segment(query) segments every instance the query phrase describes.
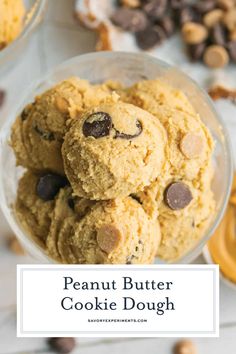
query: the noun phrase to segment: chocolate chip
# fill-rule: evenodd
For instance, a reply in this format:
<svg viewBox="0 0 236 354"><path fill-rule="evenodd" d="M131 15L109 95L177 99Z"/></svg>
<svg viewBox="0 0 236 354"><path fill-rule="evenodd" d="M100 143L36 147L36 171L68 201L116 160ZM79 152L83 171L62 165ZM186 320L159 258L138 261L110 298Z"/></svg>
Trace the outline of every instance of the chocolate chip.
<svg viewBox="0 0 236 354"><path fill-rule="evenodd" d="M129 140L137 137L142 133L142 126L141 122L137 120L136 124L137 130L137 132L136 133L132 135L123 133L118 131L118 130L114 129L116 130L115 139L118 138Z"/></svg>
<svg viewBox="0 0 236 354"><path fill-rule="evenodd" d="M163 17L162 19L158 21L158 25L162 28L166 36L167 37L169 37L173 34L175 25L173 19L171 17L167 16Z"/></svg>
<svg viewBox="0 0 236 354"><path fill-rule="evenodd" d="M218 22L211 30L211 39L214 44L219 44L217 45L225 46L226 42L226 31L223 25L219 23Z"/></svg>
<svg viewBox="0 0 236 354"><path fill-rule="evenodd" d="M127 265L131 265L132 263L133 258L135 258L135 256L133 255L129 256L126 258L126 263Z"/></svg>
<svg viewBox="0 0 236 354"><path fill-rule="evenodd" d="M43 129L39 128L37 124L35 124L34 123L33 128L36 132L38 134L39 134L42 139L50 141L55 140L54 134L53 133L48 131L44 131Z"/></svg>
<svg viewBox="0 0 236 354"><path fill-rule="evenodd" d="M227 47L229 51L230 57L233 61L236 61L236 41L232 41L228 43Z"/></svg>
<svg viewBox="0 0 236 354"><path fill-rule="evenodd" d="M6 46L7 45L6 42L0 42L0 50L4 49Z"/></svg>
<svg viewBox="0 0 236 354"><path fill-rule="evenodd" d="M48 341L48 343L51 349L55 350L58 353L64 354L68 354L72 352L76 345L76 342L74 338L68 337L64 338L62 337L60 338L50 338Z"/></svg>
<svg viewBox="0 0 236 354"><path fill-rule="evenodd" d="M104 112L96 112L89 115L84 122L83 127L83 133L85 137L87 137L91 136L97 139L106 136L108 136L112 127L112 121L111 117L108 113Z"/></svg>
<svg viewBox="0 0 236 354"><path fill-rule="evenodd" d="M116 25L124 30L132 32L136 32L144 30L148 24L148 20L147 17L143 11L136 9L132 9L124 7L125 8L118 8L113 14L111 18L111 21Z"/></svg>
<svg viewBox="0 0 236 354"><path fill-rule="evenodd" d="M167 0L147 0L143 7L144 12L145 12L150 19L155 20L159 19L165 14L167 7Z"/></svg>
<svg viewBox="0 0 236 354"><path fill-rule="evenodd" d="M139 196L135 194L131 194L130 197L135 200L140 204L142 205L142 202Z"/></svg>
<svg viewBox="0 0 236 354"><path fill-rule="evenodd" d="M164 30L159 26L152 26L154 27L149 27L147 28L143 31L136 33L136 40L138 45L141 49L146 50L153 48L155 46L160 45L165 38L166 37L165 34Z"/></svg>
<svg viewBox="0 0 236 354"><path fill-rule="evenodd" d="M0 109L3 105L5 100L6 94L4 90L0 89Z"/></svg>
<svg viewBox="0 0 236 354"><path fill-rule="evenodd" d="M193 199L192 194L188 186L182 182L176 182L172 183L166 188L164 197L165 201L166 204L173 210L177 210L185 208L191 201Z"/></svg>
<svg viewBox="0 0 236 354"><path fill-rule="evenodd" d="M195 5L194 3L194 8L201 14L205 14L205 13L210 11L214 9L216 5L216 1L214 0L199 0L201 1L197 1Z"/></svg>
<svg viewBox="0 0 236 354"><path fill-rule="evenodd" d="M194 10L192 6L186 6L179 10L176 17L177 17L178 23L182 26L187 22L200 22L201 20L201 16L195 11Z"/></svg>
<svg viewBox="0 0 236 354"><path fill-rule="evenodd" d="M204 51L206 47L206 43L204 42L194 45L189 45L187 49L190 59L194 62L199 60L202 59Z"/></svg>
<svg viewBox="0 0 236 354"><path fill-rule="evenodd" d="M68 183L68 180L63 176L61 176L57 174L47 174L45 175L40 177L37 185L36 188L37 195L43 200L46 201L53 200L61 188L65 187Z"/></svg>
<svg viewBox="0 0 236 354"><path fill-rule="evenodd" d="M177 10L181 9L187 5L188 4L188 0L170 0L170 5L173 10Z"/></svg>

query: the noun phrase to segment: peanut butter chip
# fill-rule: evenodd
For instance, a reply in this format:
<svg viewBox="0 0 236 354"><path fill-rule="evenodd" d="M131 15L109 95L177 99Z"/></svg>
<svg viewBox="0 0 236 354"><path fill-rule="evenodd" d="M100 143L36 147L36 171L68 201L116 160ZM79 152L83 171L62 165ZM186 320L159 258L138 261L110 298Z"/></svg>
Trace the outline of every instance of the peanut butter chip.
<svg viewBox="0 0 236 354"><path fill-rule="evenodd" d="M188 340L180 340L182 341L177 342L174 347L174 351L173 349L174 354L197 354L197 350L195 345L192 341Z"/></svg>
<svg viewBox="0 0 236 354"><path fill-rule="evenodd" d="M182 30L182 35L185 42L189 44L197 44L202 42L207 38L208 34L208 32L206 28L202 25L197 23L191 22L186 22L183 27Z"/></svg>
<svg viewBox="0 0 236 354"><path fill-rule="evenodd" d="M204 59L205 64L212 68L219 68L223 67L228 64L229 58L229 56L225 48L219 45L210 45L206 50L204 54L203 61Z"/></svg>
<svg viewBox="0 0 236 354"><path fill-rule="evenodd" d="M55 101L56 106L59 111L63 113L67 113L68 112L68 108L69 106L68 102L65 98L58 96Z"/></svg>
<svg viewBox="0 0 236 354"><path fill-rule="evenodd" d="M203 144L202 139L200 136L193 133L187 133L182 139L180 145L181 152L189 159L197 158L201 153L203 149Z"/></svg>
<svg viewBox="0 0 236 354"><path fill-rule="evenodd" d="M14 253L17 255L25 255L25 252L23 248L16 237L12 237L9 241L9 249Z"/></svg>
<svg viewBox="0 0 236 354"><path fill-rule="evenodd" d="M108 254L115 250L119 245L122 239L122 237L121 233L118 228L112 225L103 225L97 232L97 241L100 248Z"/></svg>
<svg viewBox="0 0 236 354"><path fill-rule="evenodd" d="M223 10L219 9L215 9L209 12L203 17L203 21L205 25L209 28L210 28L217 24L222 18L224 13Z"/></svg>

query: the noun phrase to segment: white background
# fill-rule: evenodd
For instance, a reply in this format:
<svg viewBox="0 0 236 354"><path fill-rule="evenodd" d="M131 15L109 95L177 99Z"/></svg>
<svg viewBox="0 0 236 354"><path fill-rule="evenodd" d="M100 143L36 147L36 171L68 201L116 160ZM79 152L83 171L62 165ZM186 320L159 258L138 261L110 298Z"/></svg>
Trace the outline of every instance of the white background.
<svg viewBox="0 0 236 354"><path fill-rule="evenodd" d="M168 267L164 266L138 267L124 267L82 266L52 266L18 266L17 289L18 317L18 336L60 336L65 335L69 336L73 334L91 336L91 332L96 336L141 336L168 336L172 332L174 336L218 336L218 266L176 266ZM66 297L73 298L73 303L80 302L85 305L88 301L94 303L95 296L101 301L115 302L117 306L115 311L88 310L63 310L61 306L62 299ZM136 308L129 310L123 311L123 297L132 297L136 303L140 302L144 303L148 302L157 304L157 302L164 301L167 296L173 304L175 309L158 316L156 311L146 309L141 311ZM106 282L110 283L115 280L117 290L77 290L70 284L65 288L65 277L72 277L74 282ZM151 282L173 282L169 289L141 290L135 289L135 282L144 284L147 280ZM114 323L108 322L88 322L88 319L146 319L148 322L118 322ZM131 277L134 285L131 290L123 290L124 282L123 277ZM66 300L66 307L72 304Z"/></svg>
<svg viewBox="0 0 236 354"><path fill-rule="evenodd" d="M0 113L0 126L7 116L7 109L16 102L19 93L46 72L46 70L73 56L94 50L95 38L93 34L78 26L73 16L73 10L74 0L49 0L50 4L44 26L40 28L32 38L31 42L24 55L23 60L8 73L4 77L0 77L0 86L8 90L8 97L6 106ZM0 212L0 354L7 354L12 353L23 354L49 354L45 341L39 338L21 339L16 339L16 263L33 263L29 257L17 257L7 249L7 238L11 233ZM175 339L125 339L121 338L108 340L94 339L86 339L80 338L78 348L74 354L118 354L122 353L137 354L150 353L170 354ZM224 353L235 354L236 342L236 292L225 285L221 283L220 319L221 327L219 339L196 339L199 349L199 354L220 354ZM235 106L222 101L217 103L217 107L221 112L233 140L234 152L236 152L236 110ZM187 68L188 74L193 75L196 80L203 68L199 65L193 68L189 64ZM185 69L185 63L180 61L176 62L174 54L170 63L175 63ZM236 67L231 79L236 87ZM201 257L196 260L197 264L204 262ZM201 319L204 323L204 315Z"/></svg>

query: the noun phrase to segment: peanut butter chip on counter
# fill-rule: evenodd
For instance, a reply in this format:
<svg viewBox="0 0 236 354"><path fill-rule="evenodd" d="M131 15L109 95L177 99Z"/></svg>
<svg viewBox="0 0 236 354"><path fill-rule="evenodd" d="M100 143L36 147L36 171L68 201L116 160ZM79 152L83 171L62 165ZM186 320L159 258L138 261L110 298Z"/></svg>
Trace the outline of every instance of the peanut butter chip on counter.
<svg viewBox="0 0 236 354"><path fill-rule="evenodd" d="M182 28L182 35L185 42L189 44L197 44L202 42L206 39L208 35L208 31L207 30L203 25L193 22L186 22Z"/></svg>
<svg viewBox="0 0 236 354"><path fill-rule="evenodd" d="M122 239L122 235L118 228L112 225L103 225L97 232L97 241L100 248L104 251L109 254L117 248L121 242Z"/></svg>
<svg viewBox="0 0 236 354"><path fill-rule="evenodd" d="M192 341L188 340L182 340L178 342L177 342L174 347L173 353L176 354L197 354L197 350L196 346Z"/></svg>
<svg viewBox="0 0 236 354"><path fill-rule="evenodd" d="M213 27L215 25L222 19L224 14L223 10L219 9L215 9L209 12L205 15L204 15L203 19L203 23L209 28Z"/></svg>
<svg viewBox="0 0 236 354"><path fill-rule="evenodd" d="M180 145L181 152L189 159L197 158L201 153L203 149L203 144L202 139L200 136L193 133L187 133L182 139Z"/></svg>
<svg viewBox="0 0 236 354"><path fill-rule="evenodd" d="M182 182L176 182L172 183L166 188L164 197L165 199L166 204L173 210L179 210L185 208L191 201L193 199L192 194L188 186Z"/></svg>
<svg viewBox="0 0 236 354"><path fill-rule="evenodd" d="M69 105L67 100L62 97L58 96L55 101L56 106L59 111L63 113L67 113L68 111L68 109Z"/></svg>
<svg viewBox="0 0 236 354"><path fill-rule="evenodd" d="M212 68L219 68L223 67L228 64L229 60L229 56L225 48L219 45L210 45L206 50L203 57L205 64Z"/></svg>
<svg viewBox="0 0 236 354"><path fill-rule="evenodd" d="M10 250L17 255L25 255L25 252L23 248L16 237L12 237L9 241L8 245Z"/></svg>

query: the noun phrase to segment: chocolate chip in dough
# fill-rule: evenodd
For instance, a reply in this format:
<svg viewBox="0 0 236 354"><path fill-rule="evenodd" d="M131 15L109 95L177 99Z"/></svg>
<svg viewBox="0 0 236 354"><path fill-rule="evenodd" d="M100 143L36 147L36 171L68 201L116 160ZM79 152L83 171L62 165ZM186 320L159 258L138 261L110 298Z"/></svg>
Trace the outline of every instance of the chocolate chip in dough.
<svg viewBox="0 0 236 354"><path fill-rule="evenodd" d="M108 113L104 112L96 112L89 115L84 122L83 127L83 133L85 137L87 137L91 136L97 139L100 138L104 137L109 135L112 127L112 119L110 115Z"/></svg>
<svg viewBox="0 0 236 354"><path fill-rule="evenodd" d="M6 94L4 90L0 89L0 109L3 105L5 100Z"/></svg>
<svg viewBox="0 0 236 354"><path fill-rule="evenodd" d="M122 240L122 235L120 231L116 226L107 224L109 225L104 225L100 227L97 231L97 241L99 246L102 250L108 254L115 250L118 247Z"/></svg>
<svg viewBox="0 0 236 354"><path fill-rule="evenodd" d="M226 33L225 28L222 24L218 23L216 25L212 27L210 36L213 43L224 47L226 44Z"/></svg>
<svg viewBox="0 0 236 354"><path fill-rule="evenodd" d="M185 134L180 143L180 149L183 154L189 159L193 159L199 157L203 149L203 142L201 137L194 133L190 132L186 134Z"/></svg>
<svg viewBox="0 0 236 354"><path fill-rule="evenodd" d="M202 57L206 47L206 43L204 42L194 45L189 45L187 49L190 59L194 62L199 60L203 58Z"/></svg>
<svg viewBox="0 0 236 354"><path fill-rule="evenodd" d="M147 15L150 19L155 20L159 19L165 14L167 7L167 0L147 0L144 4L142 8Z"/></svg>
<svg viewBox="0 0 236 354"><path fill-rule="evenodd" d="M54 134L52 132L46 131L40 128L37 124L33 124L33 128L38 135L40 135L40 137L44 140L46 140L51 141L55 139Z"/></svg>
<svg viewBox="0 0 236 354"><path fill-rule="evenodd" d="M212 68L219 68L223 67L227 65L229 61L229 56L227 51L223 46L217 45L211 45L205 50L204 54L203 59L206 65Z"/></svg>
<svg viewBox="0 0 236 354"><path fill-rule="evenodd" d="M185 208L191 201L193 199L192 194L188 186L182 182L173 182L166 188L164 197L165 199L166 204L173 210L179 210Z"/></svg>
<svg viewBox="0 0 236 354"><path fill-rule="evenodd" d="M115 138L119 138L128 140L138 137L142 132L142 126L141 122L137 120L136 124L137 130L137 132L136 133L132 135L123 133L124 132L119 132L119 131L115 129L116 132L115 137Z"/></svg>
<svg viewBox="0 0 236 354"><path fill-rule="evenodd" d="M61 188L65 187L68 183L68 180L63 176L61 176L57 174L47 174L45 175L40 177L37 185L36 188L37 195L43 200L46 201L53 200Z"/></svg>
<svg viewBox="0 0 236 354"><path fill-rule="evenodd" d="M161 44L166 37L164 30L159 26L155 26L151 27L151 26L142 31L136 33L136 40L139 47L144 50L148 50L156 46Z"/></svg>
<svg viewBox="0 0 236 354"><path fill-rule="evenodd" d="M188 0L170 0L170 5L173 10L177 10L181 9L186 6L188 5Z"/></svg>
<svg viewBox="0 0 236 354"><path fill-rule="evenodd" d="M117 26L121 28L126 31L135 32L141 31L145 29L148 25L148 21L147 17L144 12L138 9L132 9L124 7L123 8L119 8L115 11L111 17L111 21Z"/></svg>
<svg viewBox="0 0 236 354"><path fill-rule="evenodd" d="M51 349L55 350L57 353L64 354L68 354L72 352L76 345L76 343L75 338L69 337L63 338L65 337L60 337L62 338L50 338L48 341L48 343Z"/></svg>
<svg viewBox="0 0 236 354"><path fill-rule="evenodd" d="M234 41L229 42L227 46L229 53L231 59L235 62L236 62L236 40Z"/></svg>
<svg viewBox="0 0 236 354"><path fill-rule="evenodd" d="M182 341L178 341L174 346L173 350L173 354L197 354L197 349L194 343L190 340L180 340Z"/></svg>

